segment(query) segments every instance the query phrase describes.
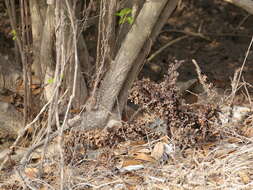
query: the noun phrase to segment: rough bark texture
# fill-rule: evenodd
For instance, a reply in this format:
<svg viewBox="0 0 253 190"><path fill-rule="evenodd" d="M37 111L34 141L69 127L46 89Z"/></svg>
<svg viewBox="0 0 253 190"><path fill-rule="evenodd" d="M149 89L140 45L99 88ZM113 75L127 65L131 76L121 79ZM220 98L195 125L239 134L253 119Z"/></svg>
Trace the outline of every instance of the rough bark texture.
<svg viewBox="0 0 253 190"><path fill-rule="evenodd" d="M113 106L121 88L135 60L139 54L144 44L148 39L156 22L158 19L162 10L166 4L167 0L163 0L157 1L153 0L151 1L147 1L144 5L137 18L131 29L127 35L125 40L122 45L115 59L111 64L111 66L102 83L101 88L99 92L100 93L100 97L99 101L106 110L111 110Z"/></svg>
<svg viewBox="0 0 253 190"><path fill-rule="evenodd" d="M140 71L145 63L145 59L150 50L151 47L153 43L159 34L159 33L166 22L167 20L173 12L173 11L176 7L178 3L178 0L171 0L169 1L168 1L160 16L158 21L157 21L153 31L150 37L149 41L146 42L143 47L141 52L136 59L130 72L129 73L127 80L125 81L123 86L120 92L118 100L119 104L115 106L115 111L119 110L121 114L127 101L129 91L134 81L137 77Z"/></svg>
<svg viewBox="0 0 253 190"><path fill-rule="evenodd" d="M154 0L146 1L137 18L131 29L127 35L113 62L112 62L109 70L106 74L98 93L99 95L97 102L98 102L98 111L91 112L84 114L84 119L82 123L83 127L87 129L100 127L101 128L105 126L109 115L116 101L120 91L135 60L138 56L144 44L149 38L154 27L162 11L168 0L159 0L161 1Z"/></svg>
<svg viewBox="0 0 253 190"><path fill-rule="evenodd" d="M120 25L118 31L116 42L116 53L119 50L121 45L127 34L131 28L131 25L127 22L125 23ZM127 0L129 1L125 1L125 3L121 6L125 6L119 8L131 8L132 6L132 15L131 15L134 19L135 20L137 16L138 15L140 10L144 3L144 0Z"/></svg>
<svg viewBox="0 0 253 190"><path fill-rule="evenodd" d="M79 57L80 62L81 72L88 76L90 76L92 70L92 66L89 59L89 54L87 46L84 38L81 34L78 40L78 45L77 43L78 47Z"/></svg>
<svg viewBox="0 0 253 190"><path fill-rule="evenodd" d="M54 13L54 9L55 9L54 5L48 5L47 11L46 13L45 24L43 30L41 45L40 54L40 63L42 68L42 72L44 75L44 83L46 84L44 93L47 100L51 98L54 89L53 88L53 84L48 82L53 79L54 75L54 69L55 65L54 60L55 60L53 55L54 49L54 43L55 25L54 20L55 18Z"/></svg>
<svg viewBox="0 0 253 190"><path fill-rule="evenodd" d="M75 68L75 64L73 47L73 33L71 27L67 26L65 32L65 39L69 41L66 45L65 49L67 57L68 62L67 63L65 73L66 73L64 77L66 80L65 88L68 89L68 94L69 94L68 98L72 93L72 89L73 85ZM84 103L88 95L88 92L85 80L84 79L81 72L80 62L78 62L78 67L75 93L75 97L73 101L73 107L77 109L81 107ZM78 57L80 61L88 61L86 60L80 60L80 55L84 55L81 58L85 59L89 55L84 53L86 52L80 52L82 51L78 50ZM79 48L81 45L80 43Z"/></svg>
<svg viewBox="0 0 253 190"><path fill-rule="evenodd" d="M99 36L100 40L98 42L98 50L97 54L98 58L97 62L99 65L103 62L107 65L111 62L114 57L115 53L115 14L117 5L117 1L115 0L108 0L101 2L101 13L99 23L99 27L100 31L99 32Z"/></svg>
<svg viewBox="0 0 253 190"><path fill-rule="evenodd" d="M39 76L42 80L42 74L41 67L39 59L40 53L41 40L43 28L45 19L46 6L46 2L43 0L38 1L36 0L30 0L30 7L31 19L32 25L31 23L32 28L33 46L33 62L32 69L34 72L36 76Z"/></svg>

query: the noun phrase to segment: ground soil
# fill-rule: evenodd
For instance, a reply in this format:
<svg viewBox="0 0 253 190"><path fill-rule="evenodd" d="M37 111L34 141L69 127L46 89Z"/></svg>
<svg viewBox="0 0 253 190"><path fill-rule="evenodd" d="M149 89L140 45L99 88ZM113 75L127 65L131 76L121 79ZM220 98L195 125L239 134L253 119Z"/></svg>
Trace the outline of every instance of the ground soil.
<svg viewBox="0 0 253 190"><path fill-rule="evenodd" d="M195 59L200 66L203 72L217 87L224 88L230 88L231 80L236 69L242 66L243 61L252 36L252 32L253 16L239 8L227 3L216 0L184 0L180 5L174 15L174 16L169 19L167 24L163 29L152 51L154 52L170 41L191 32L197 34L201 34L201 37L189 34L187 38L172 45L165 50L155 58L152 62L159 65L163 68L159 74L151 75L147 72L145 75L157 80L166 72L169 64L173 59L184 60L184 62L180 69L180 74L179 79L184 81L197 77L195 69L191 59ZM253 68L251 66L253 59L253 51L250 51L246 64L243 71L243 76L246 81L252 84L253 80Z"/></svg>

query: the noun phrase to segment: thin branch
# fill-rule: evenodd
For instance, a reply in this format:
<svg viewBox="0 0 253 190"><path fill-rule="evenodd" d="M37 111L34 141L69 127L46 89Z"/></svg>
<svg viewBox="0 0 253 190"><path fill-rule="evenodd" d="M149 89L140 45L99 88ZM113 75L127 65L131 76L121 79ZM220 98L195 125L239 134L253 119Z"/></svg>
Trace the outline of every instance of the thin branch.
<svg viewBox="0 0 253 190"><path fill-rule="evenodd" d="M179 37L171 41L170 41L163 46L158 50L155 52L150 56L149 57L147 60L149 62L151 61L163 51L169 47L170 46L182 40L187 38L188 36L189 35L185 35L180 37Z"/></svg>

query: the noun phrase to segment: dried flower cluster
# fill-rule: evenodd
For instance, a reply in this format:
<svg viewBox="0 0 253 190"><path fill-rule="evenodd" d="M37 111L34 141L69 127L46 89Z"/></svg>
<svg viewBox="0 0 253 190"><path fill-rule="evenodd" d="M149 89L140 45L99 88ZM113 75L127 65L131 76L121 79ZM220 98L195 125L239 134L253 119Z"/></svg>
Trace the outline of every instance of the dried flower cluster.
<svg viewBox="0 0 253 190"><path fill-rule="evenodd" d="M130 98L132 102L146 108L146 112L156 116L153 118L158 118L167 122L167 128L168 136L174 140L176 144L187 146L191 146L211 140L217 137L217 130L213 129L217 126L213 124L217 122L217 110L214 106L209 104L205 105L183 105L179 95L176 87L176 83L178 75L177 70L180 65L180 62L174 62L168 70L168 74L165 76L164 81L158 84L153 82L146 79L136 82L133 88L131 93Z"/></svg>

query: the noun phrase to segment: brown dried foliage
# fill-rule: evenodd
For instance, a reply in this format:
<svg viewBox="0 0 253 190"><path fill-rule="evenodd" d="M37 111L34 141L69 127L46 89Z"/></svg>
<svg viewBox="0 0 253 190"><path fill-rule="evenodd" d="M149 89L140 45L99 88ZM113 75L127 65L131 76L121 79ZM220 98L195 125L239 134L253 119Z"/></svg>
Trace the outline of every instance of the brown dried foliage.
<svg viewBox="0 0 253 190"><path fill-rule="evenodd" d="M174 140L175 144L182 145L183 147L187 147L192 146L212 140L216 139L218 134L215 123L217 123L217 118L218 109L213 105L208 104L204 105L184 105L178 94L178 90L176 87L176 83L178 75L177 70L181 63L177 61L174 63L172 63L168 71L168 74L165 76L164 81L158 84L148 80L149 79L144 79L136 82L133 88L131 93L130 98L132 102L146 108L146 112L155 115L155 117L163 120L167 122L167 127L168 136Z"/></svg>
<svg viewBox="0 0 253 190"><path fill-rule="evenodd" d="M111 128L100 130L100 129L88 131L83 131L80 129L76 129L68 132L65 136L65 148L64 146L65 154L65 161L68 163L72 162L75 163L85 158L86 154L85 154L87 150L96 149L107 147L112 147L118 144L127 140L138 140L145 139L148 135L151 139L151 137L155 137L155 133L152 132L152 130L147 128L143 125L138 127L133 124L123 123L122 126L115 126Z"/></svg>
<svg viewBox="0 0 253 190"><path fill-rule="evenodd" d="M140 80L135 83L130 94L129 98L133 103L146 108L142 116L130 122L122 123L122 125L116 126L102 130L83 131L80 129L75 129L68 132L65 137L65 154L66 162L76 163L85 158L85 154L88 149L98 149L104 147L112 147L123 141L130 140L148 140L146 139L152 140L161 137L161 132L155 132L150 126L156 119L160 119L166 122L168 135L173 141L173 142L181 147L190 147L210 141L214 140L218 137L217 126L213 124L217 123L217 108L210 104L204 105L184 105L178 93L178 89L176 87L176 83L178 75L177 70L181 63L179 62L174 62L170 67L167 74L161 83L156 83L146 79Z"/></svg>

